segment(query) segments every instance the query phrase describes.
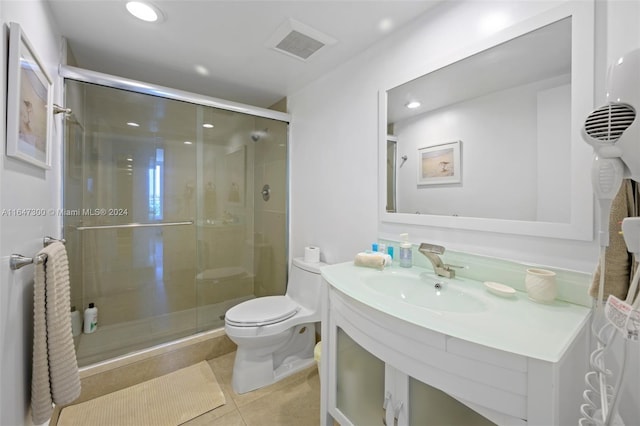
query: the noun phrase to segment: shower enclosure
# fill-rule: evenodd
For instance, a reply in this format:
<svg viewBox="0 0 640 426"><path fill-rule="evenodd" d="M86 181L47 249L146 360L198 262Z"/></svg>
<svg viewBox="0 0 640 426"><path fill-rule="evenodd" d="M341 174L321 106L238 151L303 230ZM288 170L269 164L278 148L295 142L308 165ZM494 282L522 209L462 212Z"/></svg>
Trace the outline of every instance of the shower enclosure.
<svg viewBox="0 0 640 426"><path fill-rule="evenodd" d="M64 68L66 106L74 112L65 118L63 224L69 257L72 306L81 311L93 302L99 310L98 330L90 334L81 334L75 338L79 365L86 365L211 329L222 327L226 310L245 299L285 293L287 266L287 190L288 114L250 107L71 68Z"/></svg>

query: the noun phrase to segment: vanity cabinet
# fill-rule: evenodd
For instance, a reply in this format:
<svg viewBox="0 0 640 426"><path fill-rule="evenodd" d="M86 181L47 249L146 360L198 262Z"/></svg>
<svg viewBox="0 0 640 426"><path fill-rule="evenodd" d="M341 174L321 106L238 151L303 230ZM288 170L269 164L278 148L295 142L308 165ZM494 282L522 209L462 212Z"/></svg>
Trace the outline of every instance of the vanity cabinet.
<svg viewBox="0 0 640 426"><path fill-rule="evenodd" d="M587 353L586 326L573 338L559 362L549 362L462 340L404 320L385 312L383 300L378 307L360 302L323 280L323 297L321 425L333 425L334 420L342 425L386 425L390 426L459 424L470 425L562 425L577 424Z"/></svg>

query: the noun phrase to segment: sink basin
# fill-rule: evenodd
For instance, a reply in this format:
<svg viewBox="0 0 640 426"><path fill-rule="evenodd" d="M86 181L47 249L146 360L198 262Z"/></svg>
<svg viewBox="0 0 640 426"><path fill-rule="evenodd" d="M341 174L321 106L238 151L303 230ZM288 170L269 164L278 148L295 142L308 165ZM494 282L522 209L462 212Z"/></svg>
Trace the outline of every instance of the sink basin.
<svg viewBox="0 0 640 426"><path fill-rule="evenodd" d="M440 290L435 288L435 282L442 282L436 278L425 279L417 276L386 274L363 277L364 284L371 289L387 297L401 302L436 311L462 313L480 312L486 310L485 303L473 295L453 287L445 282Z"/></svg>

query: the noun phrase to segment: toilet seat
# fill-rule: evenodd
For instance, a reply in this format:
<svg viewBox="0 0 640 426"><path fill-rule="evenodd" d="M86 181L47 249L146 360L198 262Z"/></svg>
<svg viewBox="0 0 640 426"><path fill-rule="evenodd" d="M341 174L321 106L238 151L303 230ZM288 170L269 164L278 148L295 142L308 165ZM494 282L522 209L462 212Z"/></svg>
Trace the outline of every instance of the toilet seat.
<svg viewBox="0 0 640 426"><path fill-rule="evenodd" d="M225 320L227 324L238 327L258 327L278 323L290 318L300 311L301 307L290 298L285 296L266 296L246 301L229 309L225 315Z"/></svg>

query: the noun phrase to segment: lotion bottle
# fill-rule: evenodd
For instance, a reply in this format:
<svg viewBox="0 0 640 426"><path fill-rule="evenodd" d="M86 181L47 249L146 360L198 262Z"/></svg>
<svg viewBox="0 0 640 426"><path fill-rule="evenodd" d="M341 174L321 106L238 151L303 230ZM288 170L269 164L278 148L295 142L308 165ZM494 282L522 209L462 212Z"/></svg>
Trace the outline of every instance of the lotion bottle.
<svg viewBox="0 0 640 426"><path fill-rule="evenodd" d="M412 267L412 246L408 239L408 233L404 233L400 235L402 241L399 247L399 263L401 267L409 268Z"/></svg>
<svg viewBox="0 0 640 426"><path fill-rule="evenodd" d="M95 307L94 303L90 303L88 308L84 312L84 333L87 334L95 332L97 328L98 312L97 308Z"/></svg>

